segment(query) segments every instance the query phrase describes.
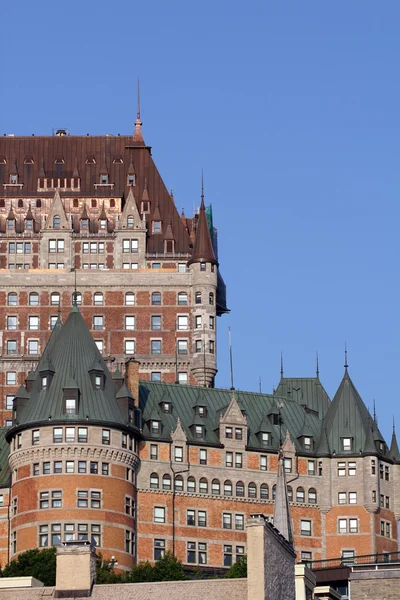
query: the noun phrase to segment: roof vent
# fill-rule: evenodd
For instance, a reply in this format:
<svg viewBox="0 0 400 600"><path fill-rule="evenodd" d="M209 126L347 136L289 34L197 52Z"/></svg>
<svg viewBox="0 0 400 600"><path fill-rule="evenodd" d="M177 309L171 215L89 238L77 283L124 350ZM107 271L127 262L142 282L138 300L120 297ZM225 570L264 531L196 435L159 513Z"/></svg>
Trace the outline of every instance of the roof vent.
<svg viewBox="0 0 400 600"><path fill-rule="evenodd" d="M67 134L66 130L64 129L58 129L56 132L56 136L63 137L61 136L66 136Z"/></svg>

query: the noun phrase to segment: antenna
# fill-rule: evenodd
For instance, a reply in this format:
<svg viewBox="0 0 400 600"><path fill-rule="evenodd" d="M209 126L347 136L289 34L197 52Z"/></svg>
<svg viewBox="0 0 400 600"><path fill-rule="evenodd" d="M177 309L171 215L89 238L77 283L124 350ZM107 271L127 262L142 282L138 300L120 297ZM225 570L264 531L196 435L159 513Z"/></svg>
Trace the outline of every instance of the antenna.
<svg viewBox="0 0 400 600"><path fill-rule="evenodd" d="M202 167L201 189L201 198L203 204L204 202L204 170Z"/></svg>
<svg viewBox="0 0 400 600"><path fill-rule="evenodd" d="M261 382L262 384L261 376L259 376L259 392L261 395L262 391L262 387Z"/></svg>
<svg viewBox="0 0 400 600"><path fill-rule="evenodd" d="M346 370L347 372L348 365L347 348L347 344L345 341L345 362L344 367Z"/></svg>
<svg viewBox="0 0 400 600"><path fill-rule="evenodd" d="M283 365L283 354L281 350L281 362L280 373L282 379L284 374Z"/></svg>
<svg viewBox="0 0 400 600"><path fill-rule="evenodd" d="M319 361L318 352L317 350L316 357L316 377L319 378Z"/></svg>
<svg viewBox="0 0 400 600"><path fill-rule="evenodd" d="M373 419L376 424L377 422L376 409L375 400L374 398L373 401Z"/></svg>
<svg viewBox="0 0 400 600"><path fill-rule="evenodd" d="M228 328L229 342L230 362L230 368L231 384L231 388L229 388L233 391L235 389L234 386L233 365L233 361L232 346L231 331L229 326Z"/></svg>

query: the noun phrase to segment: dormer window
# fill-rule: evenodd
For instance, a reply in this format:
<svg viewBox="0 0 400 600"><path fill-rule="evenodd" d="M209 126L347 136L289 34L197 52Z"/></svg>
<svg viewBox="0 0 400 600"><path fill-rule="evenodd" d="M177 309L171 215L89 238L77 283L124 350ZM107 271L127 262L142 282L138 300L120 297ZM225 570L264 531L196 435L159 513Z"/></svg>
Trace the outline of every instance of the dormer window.
<svg viewBox="0 0 400 600"><path fill-rule="evenodd" d="M312 441L311 437L307 437L307 436L303 438L304 449L309 450L311 450L312 445Z"/></svg>
<svg viewBox="0 0 400 600"><path fill-rule="evenodd" d="M153 221L153 233L161 233L161 221Z"/></svg>
<svg viewBox="0 0 400 600"><path fill-rule="evenodd" d="M351 451L352 449L352 438L342 438L342 450L345 451Z"/></svg>
<svg viewBox="0 0 400 600"><path fill-rule="evenodd" d="M150 430L151 428L151 433L155 434L159 434L160 432L160 422L156 420L152 420Z"/></svg>
<svg viewBox="0 0 400 600"><path fill-rule="evenodd" d="M164 402L163 405L163 410L165 414L170 414L172 411L172 403L168 402Z"/></svg>
<svg viewBox="0 0 400 600"><path fill-rule="evenodd" d="M100 178L100 182L103 186L104 185L108 184L108 175L101 175Z"/></svg>
<svg viewBox="0 0 400 600"><path fill-rule="evenodd" d="M41 381L41 388L42 390L46 390L47 388L47 382L48 384L47 376L42 376Z"/></svg>
<svg viewBox="0 0 400 600"><path fill-rule="evenodd" d="M99 375L95 375L94 380L94 386L96 390L98 390L102 389L102 377Z"/></svg>
<svg viewBox="0 0 400 600"><path fill-rule="evenodd" d="M195 428L195 437L198 439L203 439L204 435L204 427L200 425L196 425Z"/></svg>
<svg viewBox="0 0 400 600"><path fill-rule="evenodd" d="M128 174L127 180L127 184L130 186L136 185L135 184L135 175L133 174Z"/></svg>
<svg viewBox="0 0 400 600"><path fill-rule="evenodd" d="M76 415L76 399L74 398L66 398L65 401L65 413L68 414Z"/></svg>
<svg viewBox="0 0 400 600"><path fill-rule="evenodd" d="M128 409L128 422L131 424L135 423L134 422L134 409L130 407Z"/></svg>
<svg viewBox="0 0 400 600"><path fill-rule="evenodd" d="M207 415L207 411L206 407L202 406L198 406L197 409L197 413L199 417L205 418Z"/></svg>
<svg viewBox="0 0 400 600"><path fill-rule="evenodd" d="M144 213L148 213L150 210L150 205L149 201L142 201L141 206L141 212Z"/></svg>
<svg viewBox="0 0 400 600"><path fill-rule="evenodd" d="M267 432L263 432L261 438L262 438L262 442L263 446L269 446L270 444L270 434Z"/></svg>
<svg viewBox="0 0 400 600"><path fill-rule="evenodd" d="M127 218L127 226L128 228L132 228L134 225L134 219L132 215L129 215Z"/></svg>
<svg viewBox="0 0 400 600"><path fill-rule="evenodd" d="M53 217L53 228L56 229L60 229L61 225L61 220L59 216L57 215Z"/></svg>
<svg viewBox="0 0 400 600"><path fill-rule="evenodd" d="M225 437L228 439L232 439L233 435L233 428L231 427L226 427L225 430Z"/></svg>
<svg viewBox="0 0 400 600"><path fill-rule="evenodd" d="M16 185L18 182L18 176L15 174L11 174L10 177L10 184L12 184Z"/></svg>
<svg viewBox="0 0 400 600"><path fill-rule="evenodd" d="M25 222L25 226L26 230L32 230L33 226L33 221L31 219L27 219Z"/></svg>
<svg viewBox="0 0 400 600"><path fill-rule="evenodd" d="M99 226L100 230L105 230L107 226L107 220L103 219L100 219L99 222Z"/></svg>
<svg viewBox="0 0 400 600"><path fill-rule="evenodd" d="M88 223L89 223L88 219L81 219L81 229L87 230L88 228Z"/></svg>
<svg viewBox="0 0 400 600"><path fill-rule="evenodd" d="M8 219L7 222L7 229L9 230L13 230L14 228L15 223L14 219Z"/></svg>

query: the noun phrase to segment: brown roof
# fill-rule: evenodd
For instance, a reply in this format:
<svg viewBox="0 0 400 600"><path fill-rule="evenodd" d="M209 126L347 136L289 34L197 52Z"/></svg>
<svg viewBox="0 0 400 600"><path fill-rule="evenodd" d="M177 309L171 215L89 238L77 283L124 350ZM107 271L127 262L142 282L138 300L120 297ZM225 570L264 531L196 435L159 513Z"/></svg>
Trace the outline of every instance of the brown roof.
<svg viewBox="0 0 400 600"><path fill-rule="evenodd" d="M197 262L209 262L213 264L217 264L217 262L213 248L206 215L204 202L204 198L202 197L194 245L192 256L187 265Z"/></svg>
<svg viewBox="0 0 400 600"><path fill-rule="evenodd" d="M166 228L170 217L172 230L174 235L176 252L190 254L192 250L191 242L187 229L182 221L153 161L150 150L138 137L134 140L132 136L54 136L8 137L0 137L0 155L5 157L5 164L0 163L0 187L3 197L37 198L54 197L54 190L46 192L38 190L38 178L67 177L80 176L80 190L60 192L61 197L86 198L94 197L115 198L126 198L128 190L127 179L134 165L135 179L133 191L139 211L141 212L140 203L142 199L150 201L150 214L161 220ZM152 235L149 227L148 252L164 252L163 235ZM24 186L3 187L4 183L9 183L9 176L15 170L18 174L18 182ZM108 182L114 186L94 185L100 183L100 176L106 163L108 172ZM32 157L34 164L24 164L26 157ZM61 156L64 163L55 163ZM113 160L118 156L122 162ZM90 164L87 159L94 159Z"/></svg>

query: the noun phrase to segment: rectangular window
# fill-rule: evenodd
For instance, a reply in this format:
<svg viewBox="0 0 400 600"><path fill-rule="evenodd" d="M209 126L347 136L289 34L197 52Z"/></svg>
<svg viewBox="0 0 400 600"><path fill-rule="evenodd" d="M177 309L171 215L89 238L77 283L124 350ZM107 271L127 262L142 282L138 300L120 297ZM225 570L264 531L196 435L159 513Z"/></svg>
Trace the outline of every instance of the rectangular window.
<svg viewBox="0 0 400 600"><path fill-rule="evenodd" d="M311 536L311 521L309 520L301 520L300 525L300 532L302 536Z"/></svg>
<svg viewBox="0 0 400 600"><path fill-rule="evenodd" d="M189 341L180 339L178 340L177 341L177 350L178 354L182 355L186 355L188 352L188 342Z"/></svg>
<svg viewBox="0 0 400 600"><path fill-rule="evenodd" d="M90 464L90 473L93 474L98 474L98 462L94 461L91 461Z"/></svg>
<svg viewBox="0 0 400 600"><path fill-rule="evenodd" d="M191 564L195 564L197 562L196 559L196 542L187 542L187 563Z"/></svg>
<svg viewBox="0 0 400 600"><path fill-rule="evenodd" d="M242 440L243 438L243 432L242 428L235 428L235 439L238 440Z"/></svg>
<svg viewBox="0 0 400 600"><path fill-rule="evenodd" d="M32 433L32 445L38 445L40 442L40 430L33 430Z"/></svg>
<svg viewBox="0 0 400 600"><path fill-rule="evenodd" d="M39 547L48 547L49 545L48 525L43 525L39 526Z"/></svg>
<svg viewBox="0 0 400 600"><path fill-rule="evenodd" d="M210 329L214 329L215 327L215 318L214 316L210 316L209 319L209 327Z"/></svg>
<svg viewBox="0 0 400 600"><path fill-rule="evenodd" d="M344 534L342 533L347 533L347 519L339 519L338 523L338 527L339 533Z"/></svg>
<svg viewBox="0 0 400 600"><path fill-rule="evenodd" d="M355 476L356 474L356 463L354 462L348 462L348 475L351 476Z"/></svg>
<svg viewBox="0 0 400 600"><path fill-rule="evenodd" d="M78 490L77 495L77 507L80 508L88 508L88 491L82 490Z"/></svg>
<svg viewBox="0 0 400 600"><path fill-rule="evenodd" d="M62 443L63 439L63 429L61 428L53 428L53 443Z"/></svg>
<svg viewBox="0 0 400 600"><path fill-rule="evenodd" d="M311 460L309 460L308 459L307 464L308 475L312 476L315 475L316 470L315 472L316 466L315 461Z"/></svg>
<svg viewBox="0 0 400 600"><path fill-rule="evenodd" d="M161 372L151 372L151 381L161 382Z"/></svg>
<svg viewBox="0 0 400 600"><path fill-rule="evenodd" d="M228 439L232 439L233 435L233 431L232 427L226 427L225 430L225 437Z"/></svg>
<svg viewBox="0 0 400 600"><path fill-rule="evenodd" d="M390 480L390 471L389 466L385 466L385 480L388 481Z"/></svg>
<svg viewBox="0 0 400 600"><path fill-rule="evenodd" d="M163 507L154 507L154 522L157 523L165 523L165 508Z"/></svg>
<svg viewBox="0 0 400 600"><path fill-rule="evenodd" d="M339 492L338 495L338 504L346 504L347 502L347 496L346 492Z"/></svg>
<svg viewBox="0 0 400 600"><path fill-rule="evenodd" d="M133 316L125 316L125 329L128 330L134 330L135 328L135 317Z"/></svg>
<svg viewBox="0 0 400 600"><path fill-rule="evenodd" d="M199 460L200 464L205 465L207 464L207 450L205 449L200 449L199 454Z"/></svg>
<svg viewBox="0 0 400 600"><path fill-rule="evenodd" d="M197 315L196 317L195 315L195 328L197 329L201 329L202 327L202 319L201 315Z"/></svg>
<svg viewBox="0 0 400 600"><path fill-rule="evenodd" d="M225 461L226 467L233 467L233 453L231 452L226 452L226 459Z"/></svg>
<svg viewBox="0 0 400 600"><path fill-rule="evenodd" d="M106 429L103 429L102 432L102 444L106 445L110 445L110 430Z"/></svg>
<svg viewBox="0 0 400 600"><path fill-rule="evenodd" d="M43 474L50 474L50 462L46 461L47 462L43 462Z"/></svg>
<svg viewBox="0 0 400 600"><path fill-rule="evenodd" d="M158 446L155 444L150 444L150 459L153 460L158 460Z"/></svg>
<svg viewBox="0 0 400 600"><path fill-rule="evenodd" d="M74 461L66 461L66 473L68 473L70 474L75 472L75 465Z"/></svg>
<svg viewBox="0 0 400 600"><path fill-rule="evenodd" d="M78 473L86 473L87 471L87 466L86 461L78 461Z"/></svg>
<svg viewBox="0 0 400 600"><path fill-rule="evenodd" d="M207 525L207 518L206 511L203 511L199 510L197 514L197 518L198 520L197 522L199 527L206 527Z"/></svg>
<svg viewBox="0 0 400 600"><path fill-rule="evenodd" d="M34 463L32 466L32 472L33 476L39 476L40 473L39 468L39 463Z"/></svg>
<svg viewBox="0 0 400 600"><path fill-rule="evenodd" d="M53 473L58 474L62 473L62 462L60 461L54 461L53 466Z"/></svg>
<svg viewBox="0 0 400 600"><path fill-rule="evenodd" d="M86 443L88 440L88 429L85 427L79 427L78 430L78 442L81 443Z"/></svg>
<svg viewBox="0 0 400 600"><path fill-rule="evenodd" d="M243 464L243 460L242 453L236 453L235 456L235 467L238 468L242 468Z"/></svg>
<svg viewBox="0 0 400 600"><path fill-rule="evenodd" d="M352 447L352 439L350 438L342 438L342 450L345 451L351 451Z"/></svg>
<svg viewBox="0 0 400 600"><path fill-rule="evenodd" d="M36 340L28 340L28 355L38 355L39 353L39 342Z"/></svg>
<svg viewBox="0 0 400 600"><path fill-rule="evenodd" d="M350 519L349 520L349 532L352 533L358 533L358 520L353 518L352 518Z"/></svg>
<svg viewBox="0 0 400 600"><path fill-rule="evenodd" d="M268 460L267 456L263 455L261 455L260 458L260 470L266 471L268 466Z"/></svg>
<svg viewBox="0 0 400 600"><path fill-rule="evenodd" d="M151 340L151 354L153 355L157 355L161 354L161 340Z"/></svg>
<svg viewBox="0 0 400 600"><path fill-rule="evenodd" d="M100 509L101 507L101 492L99 491L91 491L90 496L90 507L94 509Z"/></svg>
<svg viewBox="0 0 400 600"><path fill-rule="evenodd" d="M7 316L7 330L17 330L17 316Z"/></svg>
<svg viewBox="0 0 400 600"><path fill-rule="evenodd" d="M337 473L339 477L342 477L346 475L346 463L344 462L338 462L337 465Z"/></svg>
<svg viewBox="0 0 400 600"><path fill-rule="evenodd" d="M357 493L355 492L349 492L349 504L357 504Z"/></svg>
<svg viewBox="0 0 400 600"><path fill-rule="evenodd" d="M232 514L228 513L223 513L223 528L226 529L232 529Z"/></svg>
<svg viewBox="0 0 400 600"><path fill-rule="evenodd" d="M104 317L102 316L93 316L93 330L103 330L104 328Z"/></svg>
<svg viewBox="0 0 400 600"><path fill-rule="evenodd" d="M74 443L75 441L75 428L73 427L68 427L66 428L66 432L65 439L66 443Z"/></svg>
<svg viewBox="0 0 400 600"><path fill-rule="evenodd" d="M285 473L291 473L292 471L292 459L290 458L284 458L283 461L284 469Z"/></svg>
<svg viewBox="0 0 400 600"><path fill-rule="evenodd" d="M232 546L230 545L224 545L223 548L224 555L223 556L223 565L226 567L230 567L232 564L233 559L232 554Z"/></svg>
<svg viewBox="0 0 400 600"><path fill-rule="evenodd" d="M7 340L6 345L6 352L8 355L17 354L17 341L15 340Z"/></svg>
<svg viewBox="0 0 400 600"><path fill-rule="evenodd" d="M174 450L174 454L175 462L182 462L183 460L183 447L176 446Z"/></svg>
<svg viewBox="0 0 400 600"><path fill-rule="evenodd" d="M244 530L244 515L240 514L236 514L235 517L235 529L238 530Z"/></svg>
<svg viewBox="0 0 400 600"><path fill-rule="evenodd" d="M187 525L190 526L195 526L196 522L195 521L195 510L189 509L187 511Z"/></svg>
<svg viewBox="0 0 400 600"><path fill-rule="evenodd" d="M104 476L108 476L109 474L109 463L102 463L102 475Z"/></svg>
<svg viewBox="0 0 400 600"><path fill-rule="evenodd" d="M17 381L17 376L16 372L7 372L6 375L6 384L9 385L16 385Z"/></svg>
<svg viewBox="0 0 400 600"><path fill-rule="evenodd" d="M161 316L159 315L152 315L151 318L151 329L154 330L161 330Z"/></svg>
<svg viewBox="0 0 400 600"><path fill-rule="evenodd" d="M125 354L129 355L133 355L135 352L135 340L125 340Z"/></svg>
<svg viewBox="0 0 400 600"><path fill-rule="evenodd" d="M153 555L154 561L156 561L164 557L165 553L166 545L165 540L161 539L155 539L154 542L154 551Z"/></svg>
<svg viewBox="0 0 400 600"><path fill-rule="evenodd" d="M178 316L177 321L178 330L187 330L188 328L188 316Z"/></svg>
<svg viewBox="0 0 400 600"><path fill-rule="evenodd" d="M62 506L62 493L61 489L56 491L52 491L51 496L51 504L52 508L61 508Z"/></svg>
<svg viewBox="0 0 400 600"><path fill-rule="evenodd" d="M49 492L47 491L43 491L45 492L40 492L39 497L39 508L41 509L45 509L49 508Z"/></svg>

